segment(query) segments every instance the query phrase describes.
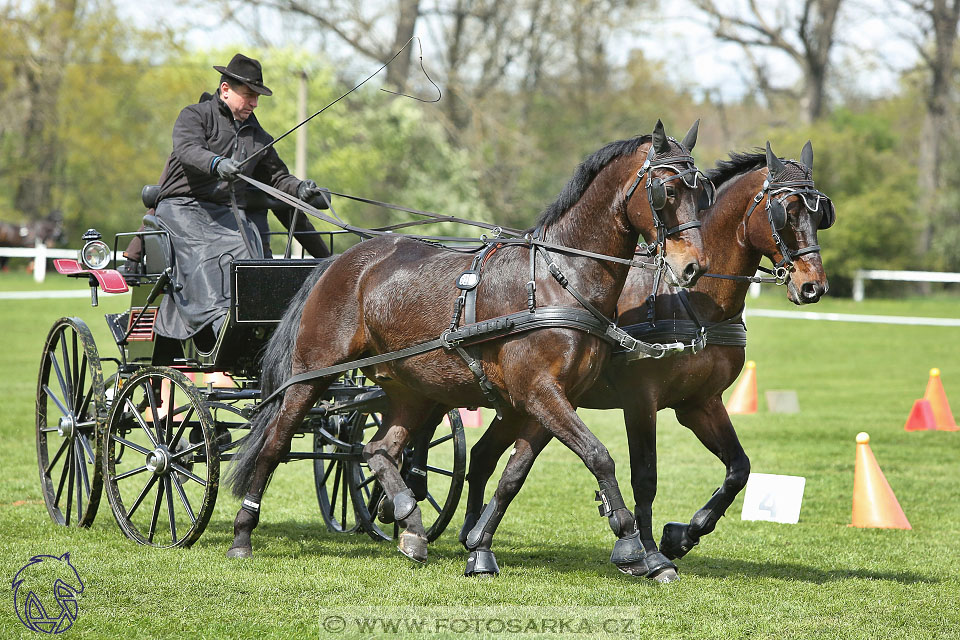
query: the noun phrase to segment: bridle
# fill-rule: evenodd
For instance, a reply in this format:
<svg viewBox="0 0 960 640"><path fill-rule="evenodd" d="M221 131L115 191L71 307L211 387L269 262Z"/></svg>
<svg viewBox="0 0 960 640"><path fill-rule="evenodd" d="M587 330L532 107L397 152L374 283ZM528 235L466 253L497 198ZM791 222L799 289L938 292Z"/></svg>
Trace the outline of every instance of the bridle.
<svg viewBox="0 0 960 640"><path fill-rule="evenodd" d="M782 256L781 260L775 263L775 267L778 271L792 269L793 260L809 253L819 253L821 248L817 243L794 251L788 248L779 233L786 225L787 218L786 209L786 201L793 196L799 196L806 210L812 214L820 210L822 197L828 208L821 214L821 218L817 225L817 229L826 229L833 225L834 217L832 200L816 188L812 179L778 181L775 174L772 180L768 177L764 182L762 188L753 199L753 203L745 216L744 227L749 223L750 216L765 197L767 201L765 207L773 239ZM811 206L808 199L815 196L815 206ZM785 162L799 166L794 160Z"/></svg>
<svg viewBox="0 0 960 640"><path fill-rule="evenodd" d="M654 146L651 142L642 167L638 170L636 178L625 194L624 205L626 205L641 182L646 176L645 188L657 235L656 243L652 247L643 242L639 245L646 255L661 254L668 236L690 229L702 227L699 219L668 228L659 215L666 203L666 183L680 179L690 188L697 188L699 179L704 180L704 190L698 202L698 210L712 206L715 196L715 187L708 177L697 168L693 157L688 154L657 159ZM666 178L653 177L653 170L658 168L669 169L676 173ZM692 185L687 177L692 175ZM668 139L676 143L672 137Z"/></svg>

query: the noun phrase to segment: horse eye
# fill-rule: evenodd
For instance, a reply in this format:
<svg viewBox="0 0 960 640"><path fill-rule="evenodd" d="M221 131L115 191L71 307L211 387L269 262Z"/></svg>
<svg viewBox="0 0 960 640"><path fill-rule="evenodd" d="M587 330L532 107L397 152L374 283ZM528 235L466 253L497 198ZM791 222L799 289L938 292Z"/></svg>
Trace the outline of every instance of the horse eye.
<svg viewBox="0 0 960 640"><path fill-rule="evenodd" d="M673 186L670 186L666 187L665 192L667 197L674 197L676 194L676 190Z"/></svg>

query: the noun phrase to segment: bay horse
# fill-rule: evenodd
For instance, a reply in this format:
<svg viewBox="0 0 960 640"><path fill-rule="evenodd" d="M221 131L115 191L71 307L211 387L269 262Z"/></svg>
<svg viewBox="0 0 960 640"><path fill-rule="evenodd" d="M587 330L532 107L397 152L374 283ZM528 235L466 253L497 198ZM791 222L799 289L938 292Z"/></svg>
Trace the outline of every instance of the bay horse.
<svg viewBox="0 0 960 640"><path fill-rule="evenodd" d="M802 150L801 161L782 161L773 154L768 143L766 153L733 153L707 174L718 188L716 203L702 214L703 242L712 270L734 278L702 277L689 291L689 300L681 300L685 293L662 286L655 298L652 318L650 297L654 276L640 269L631 270L618 303L619 323L641 339L688 340L695 338L698 325L708 326L706 347L698 353L687 352L662 359L628 359L616 356L605 366L596 383L578 399L578 407L623 410L628 439L637 526L648 557L665 556L657 581L677 580L676 565L665 561L680 558L710 532L748 481L750 466L720 396L735 381L744 363L746 334L742 319L746 293L763 255L783 267L789 300L799 305L817 302L828 287L817 243L817 230L830 227L836 219L832 203L814 187L812 179L813 151L809 141ZM692 430L702 443L724 463L727 472L722 486L687 524L666 523L658 551L652 528L652 505L657 489L656 419L658 409L673 407L680 423ZM516 447L504 472L523 475L552 436L542 428L520 433L513 429L488 429L471 450L467 511L460 539L470 549L468 534L482 518L484 487L502 453L513 443ZM520 486L500 484L491 502L511 499ZM510 465L524 465L523 469L509 470ZM689 319L678 324L676 317Z"/></svg>
<svg viewBox="0 0 960 640"><path fill-rule="evenodd" d="M53 210L44 218L21 225L0 221L0 247L34 247L38 241L48 247L60 244L63 240L64 235L63 224L63 213L58 210ZM0 261L0 268L5 269L8 260L8 256L1 256Z"/></svg>
<svg viewBox="0 0 960 640"><path fill-rule="evenodd" d="M319 266L290 306L264 351L262 397L275 397L283 384L282 403L264 403L251 422L251 430L231 467L229 482L242 503L234 524L235 537L227 557L252 556L251 533L259 520L260 502L269 477L290 447L292 435L336 375L301 382L294 376L375 355L394 353L445 334L458 297L457 285L471 269L475 255L396 235L367 239ZM542 213L533 236L551 244L549 265L544 259L545 248L511 243L488 253L476 288L475 319L480 321L526 311L532 294L543 307L571 311L589 304L609 318L614 312L640 234L649 242L664 240L667 271L678 286L691 286L705 268L697 217L704 184L676 179L696 169L688 152L696 142L697 122L681 142L667 137L659 120L652 134L612 143L586 158L555 202ZM384 389L387 399L379 430L363 448L362 456L387 494L379 509L381 520L396 521L401 527L398 551L417 562L426 562L428 548L418 504L399 473L399 457L406 443L427 425L436 425L451 407L498 406L508 423L541 424L581 458L597 479L609 510L609 522L618 538L614 558L626 567L643 561L633 516L622 502L609 452L578 417L571 401L592 384L611 348L607 342L582 330L560 326L485 341L475 348L478 356L470 367L455 350L445 348L363 367L364 373ZM630 197L643 178L647 197ZM612 256L627 263L601 259L582 252ZM581 251L566 254L557 245ZM500 401L493 403L488 399L490 389Z"/></svg>

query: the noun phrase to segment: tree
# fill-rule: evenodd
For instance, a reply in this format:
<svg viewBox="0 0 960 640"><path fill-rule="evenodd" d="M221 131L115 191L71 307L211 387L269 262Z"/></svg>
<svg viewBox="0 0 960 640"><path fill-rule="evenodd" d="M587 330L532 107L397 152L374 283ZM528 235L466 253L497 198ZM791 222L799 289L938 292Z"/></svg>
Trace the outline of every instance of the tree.
<svg viewBox="0 0 960 640"><path fill-rule="evenodd" d="M0 12L3 17L4 43L0 45L3 55L11 64L11 86L17 96L15 103L20 116L14 120L22 134L11 178L16 182L12 203L13 208L22 216L32 219L43 217L53 208L52 194L60 159L60 145L57 137L59 94L78 10L77 0L44 0L30 4L28 14L20 3L5 3Z"/></svg>
<svg viewBox="0 0 960 640"><path fill-rule="evenodd" d="M707 15L717 38L742 46L756 78L758 86L769 98L778 94L802 98L806 120L811 123L824 115L826 109L825 90L829 69L831 51L835 43L835 28L842 0L804 0L800 3L779 1L775 8L773 19L762 9L758 0L747 0L735 9L721 8L716 0L693 0L694 4ZM765 56L756 56L755 49L775 50L786 54L803 73L802 90L798 96L792 89L774 85L765 62ZM798 7L798 11L792 11L787 7Z"/></svg>

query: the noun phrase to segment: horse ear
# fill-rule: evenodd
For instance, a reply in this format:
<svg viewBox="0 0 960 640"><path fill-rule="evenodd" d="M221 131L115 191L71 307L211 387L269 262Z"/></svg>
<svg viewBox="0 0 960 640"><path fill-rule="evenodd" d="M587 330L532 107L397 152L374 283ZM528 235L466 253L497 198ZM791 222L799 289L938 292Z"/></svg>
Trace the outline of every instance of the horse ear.
<svg viewBox="0 0 960 640"><path fill-rule="evenodd" d="M779 159L772 151L771 146L769 141L766 142L766 158L768 171L771 178L782 172L785 168L784 164Z"/></svg>
<svg viewBox="0 0 960 640"><path fill-rule="evenodd" d="M697 119L683 139L681 143L682 145L688 152L693 150L697 140L698 131L700 119Z"/></svg>
<svg viewBox="0 0 960 640"><path fill-rule="evenodd" d="M653 131L652 137L652 141L654 149L657 153L667 152L669 149L669 145L662 121L658 119Z"/></svg>
<svg viewBox="0 0 960 640"><path fill-rule="evenodd" d="M809 139L804 146L801 152L801 161L812 173L813 167L813 153L812 144Z"/></svg>

